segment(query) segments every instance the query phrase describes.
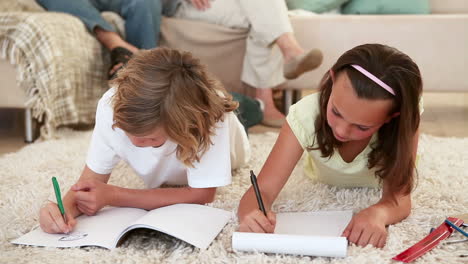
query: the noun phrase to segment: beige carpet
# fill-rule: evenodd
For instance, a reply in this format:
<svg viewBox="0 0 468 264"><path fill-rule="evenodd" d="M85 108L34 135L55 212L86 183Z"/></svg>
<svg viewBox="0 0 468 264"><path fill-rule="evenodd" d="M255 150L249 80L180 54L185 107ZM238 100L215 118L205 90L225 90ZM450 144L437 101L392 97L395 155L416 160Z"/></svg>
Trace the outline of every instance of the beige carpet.
<svg viewBox="0 0 468 264"><path fill-rule="evenodd" d="M411 216L403 222L389 228L389 237L386 247L382 250L369 247L361 248L354 246L349 247L347 258L340 259L242 253L233 252L231 246L231 235L237 225L237 220L232 219L214 242L207 250L195 249L182 242L154 232L140 232L133 235L117 250L108 250L97 248L75 249L66 249L23 247L10 244L9 241L27 232L37 225L39 208L45 199L52 197L51 176L59 177L61 182L66 182L62 189L68 188L77 178L83 168L90 132L61 131L61 139L32 144L17 152L0 157L0 263L215 263L392 263L391 258L426 235L431 227L437 226L443 221L445 216L461 213L468 213L468 161L468 139L440 138L422 135L420 143L419 184L413 196L413 210ZM357 188L351 189L335 188L312 182L304 177L299 164L275 205L276 211L302 211L351 209L357 211L370 205L378 200L380 194L379 190ZM212 206L235 211L240 197L249 185L248 170L253 169L259 171L275 140L276 133L251 135L254 157L249 166L233 172L233 185L219 189L216 199ZM441 245L421 258L417 263L467 263L468 259L456 257L460 253L468 251L468 243L463 244ZM122 186L142 187L142 183L124 164L120 164L112 176L111 183Z"/></svg>

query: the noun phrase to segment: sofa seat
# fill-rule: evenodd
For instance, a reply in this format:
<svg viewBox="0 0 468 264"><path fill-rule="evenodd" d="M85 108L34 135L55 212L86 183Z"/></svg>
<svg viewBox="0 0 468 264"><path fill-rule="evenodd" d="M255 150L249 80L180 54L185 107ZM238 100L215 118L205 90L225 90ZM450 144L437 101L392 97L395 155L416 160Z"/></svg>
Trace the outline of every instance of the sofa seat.
<svg viewBox="0 0 468 264"><path fill-rule="evenodd" d="M316 70L306 74L297 79L286 83L286 88L299 89L313 89L317 87L323 74L335 63L339 56L352 47L366 43L380 43L395 47L408 55L417 63L420 68L423 79L425 91L446 92L455 92L468 91L468 83L465 79L468 67L468 14L433 14L429 15L319 15L304 17L292 17L292 23L299 42L306 48L318 48L322 50L324 55L323 64Z"/></svg>

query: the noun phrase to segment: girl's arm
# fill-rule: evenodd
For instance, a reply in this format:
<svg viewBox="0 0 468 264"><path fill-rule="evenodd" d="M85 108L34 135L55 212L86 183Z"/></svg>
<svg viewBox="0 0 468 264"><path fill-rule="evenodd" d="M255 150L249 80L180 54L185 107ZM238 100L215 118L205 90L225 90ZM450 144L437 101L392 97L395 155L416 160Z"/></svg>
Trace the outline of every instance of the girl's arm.
<svg viewBox="0 0 468 264"><path fill-rule="evenodd" d="M258 176L258 184L266 210L270 211L272 205L281 190L287 181L293 169L302 155L303 150L295 135L293 133L287 122L283 126L276 142L270 154ZM268 220L258 208L258 205L254 191L251 186L241 199L238 211L238 215L240 223L239 231L248 232L273 232L275 223L274 215L270 212Z"/></svg>
<svg viewBox="0 0 468 264"><path fill-rule="evenodd" d="M393 194L389 192L388 183L390 179L383 181L383 186L382 197L379 202L363 210L356 214L343 232L343 236L348 237L349 241L358 245L363 246L370 244L376 247L383 247L385 244L387 236L386 226L397 223L409 216L411 209L411 195L402 193ZM416 161L417 145L418 147L419 130L415 133L415 138L413 150L413 157Z"/></svg>
<svg viewBox="0 0 468 264"><path fill-rule="evenodd" d="M374 206L379 207L387 213L386 218L385 224L388 225L397 223L408 217L410 213L411 209L411 198L410 194L403 194L401 193L395 194L395 200L392 200L392 194L388 190L388 181L384 181L383 186L383 191L381 200ZM417 161L416 160L418 144L419 136L419 128L415 134L415 138L413 148L413 160Z"/></svg>
<svg viewBox="0 0 468 264"><path fill-rule="evenodd" d="M386 218L386 225L394 224L399 222L408 217L410 213L411 209L411 194L395 194L395 198L396 202L392 200L391 193L388 192L388 182L383 182L383 191L381 200L375 206L379 206L385 210L388 214ZM417 151L420 133L418 128L415 134L415 138L413 148L413 159L416 163Z"/></svg>
<svg viewBox="0 0 468 264"><path fill-rule="evenodd" d="M349 242L355 243L356 245L363 246L370 244L376 247L381 248L385 245L388 233L387 234L386 226L397 223L404 219L409 215L411 208L411 201L410 194L396 194L393 198L388 191L387 185L384 181L383 186L383 195L379 202L357 213L350 222L343 232L342 236L347 237Z"/></svg>

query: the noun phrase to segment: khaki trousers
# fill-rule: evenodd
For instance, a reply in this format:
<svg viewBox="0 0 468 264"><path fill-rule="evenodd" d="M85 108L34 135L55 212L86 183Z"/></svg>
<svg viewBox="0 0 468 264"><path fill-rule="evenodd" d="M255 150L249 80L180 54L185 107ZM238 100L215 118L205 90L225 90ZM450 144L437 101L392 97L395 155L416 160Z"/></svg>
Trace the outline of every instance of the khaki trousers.
<svg viewBox="0 0 468 264"><path fill-rule="evenodd" d="M211 23L232 28L250 29L246 44L246 52L244 57L242 74L241 77L242 81L256 88L271 88L280 84L285 81L283 74L283 58L278 46L274 44L276 39L283 34L289 32L293 32L287 13L287 8L284 0L214 0L210 2L211 6L208 10L201 11L195 8L190 2L186 0L181 3L174 16L175 18L189 19Z"/></svg>

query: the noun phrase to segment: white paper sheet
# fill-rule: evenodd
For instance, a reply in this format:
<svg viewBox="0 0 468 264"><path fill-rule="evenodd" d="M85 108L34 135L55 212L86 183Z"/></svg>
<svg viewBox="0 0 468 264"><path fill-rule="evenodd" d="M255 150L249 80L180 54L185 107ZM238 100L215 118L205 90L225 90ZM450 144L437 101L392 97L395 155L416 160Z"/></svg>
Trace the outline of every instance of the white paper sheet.
<svg viewBox="0 0 468 264"><path fill-rule="evenodd" d="M62 234L48 234L38 228L13 241L11 243L37 246L56 247L98 246L111 249L115 247L122 236L128 231L137 228L149 228L163 232L185 241L199 248L206 249L232 217L232 213L227 211L207 206L192 204L178 204L147 211L142 209L109 207L101 210L94 216L81 216L77 218L77 224L73 232L69 236Z"/></svg>
<svg viewBox="0 0 468 264"><path fill-rule="evenodd" d="M70 235L79 235L82 239L66 240L67 235L63 234L53 234L45 233L40 227L34 230L17 239L13 240L12 243L26 245L52 247L68 247L91 246L98 246L111 249L115 247L115 240L124 229L135 220L147 213L145 210L133 208L121 208L107 207L98 212L95 216L89 216L83 215L77 218L77 224Z"/></svg>
<svg viewBox="0 0 468 264"><path fill-rule="evenodd" d="M291 254L316 256L335 257L346 257L347 242L346 238L342 237L305 236L297 235L275 234L266 234L252 233L234 232L232 242L233 240L233 249L240 251L255 251L267 253L274 253Z"/></svg>
<svg viewBox="0 0 468 264"><path fill-rule="evenodd" d="M255 251L269 253L276 253L305 255L335 257L345 257L347 250L347 242L346 238L340 236L346 226L352 218L352 211L323 211L317 212L283 213L277 214L277 223L274 234L245 233L239 232L234 233L232 239L232 246L234 250L245 251Z"/></svg>

